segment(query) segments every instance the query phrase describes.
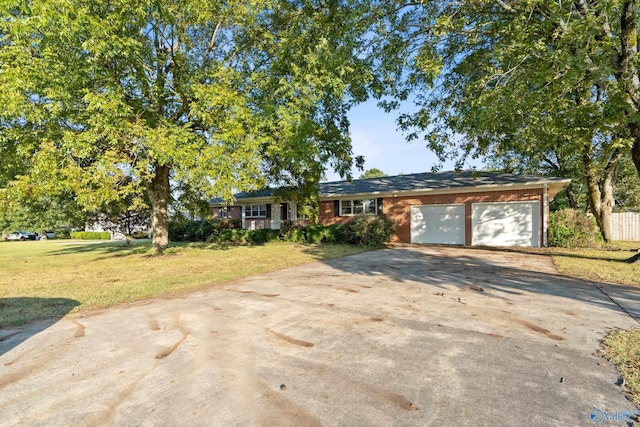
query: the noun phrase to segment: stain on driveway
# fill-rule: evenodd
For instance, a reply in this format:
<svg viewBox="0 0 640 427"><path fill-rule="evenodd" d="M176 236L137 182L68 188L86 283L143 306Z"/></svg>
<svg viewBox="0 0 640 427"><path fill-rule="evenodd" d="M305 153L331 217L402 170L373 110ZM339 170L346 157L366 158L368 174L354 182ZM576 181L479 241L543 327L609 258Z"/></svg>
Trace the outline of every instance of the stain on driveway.
<svg viewBox="0 0 640 427"><path fill-rule="evenodd" d="M81 317L64 319L41 332L37 324L6 332L0 343L0 425L138 425L142 426L393 425L475 426L512 425L589 425L591 410L618 411L634 409L621 393L615 368L593 354L609 329L638 326L640 294L639 289L578 281L558 275L547 256L463 248L409 246L377 251L251 277L172 298L151 300Z"/></svg>

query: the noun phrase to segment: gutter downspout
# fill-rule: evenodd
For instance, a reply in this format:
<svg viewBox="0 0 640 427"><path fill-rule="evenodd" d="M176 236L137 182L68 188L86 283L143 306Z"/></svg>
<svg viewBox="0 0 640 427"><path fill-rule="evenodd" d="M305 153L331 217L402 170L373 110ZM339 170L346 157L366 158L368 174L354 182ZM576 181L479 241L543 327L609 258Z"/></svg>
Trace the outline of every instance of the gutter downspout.
<svg viewBox="0 0 640 427"><path fill-rule="evenodd" d="M548 213L549 209L548 202L548 186L545 182L544 186L543 201L543 210L542 214L543 218L543 247L548 247Z"/></svg>

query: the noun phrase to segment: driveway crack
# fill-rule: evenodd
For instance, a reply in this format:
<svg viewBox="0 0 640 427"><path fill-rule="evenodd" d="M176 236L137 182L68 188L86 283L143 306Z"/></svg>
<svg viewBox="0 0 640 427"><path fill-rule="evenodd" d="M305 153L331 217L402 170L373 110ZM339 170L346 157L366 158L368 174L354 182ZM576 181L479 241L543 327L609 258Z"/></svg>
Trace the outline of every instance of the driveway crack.
<svg viewBox="0 0 640 427"><path fill-rule="evenodd" d="M596 283L592 281L589 282L593 285L604 295L613 303L618 307L625 313L639 324L640 324L640 320L621 305L606 292L605 292L603 288Z"/></svg>

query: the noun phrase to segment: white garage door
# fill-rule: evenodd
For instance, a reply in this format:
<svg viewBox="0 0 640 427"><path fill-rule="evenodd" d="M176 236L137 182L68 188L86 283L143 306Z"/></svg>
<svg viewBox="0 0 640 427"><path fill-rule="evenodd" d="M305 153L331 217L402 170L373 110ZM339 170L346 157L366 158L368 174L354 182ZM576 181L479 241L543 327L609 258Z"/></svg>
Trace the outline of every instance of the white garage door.
<svg viewBox="0 0 640 427"><path fill-rule="evenodd" d="M472 245L503 246L519 246L536 247L540 246L540 202L507 202L505 203L478 203L472 204Z"/></svg>
<svg viewBox="0 0 640 427"><path fill-rule="evenodd" d="M465 217L463 204L456 205L437 205L411 206L411 243L417 243L448 244L465 244Z"/></svg>

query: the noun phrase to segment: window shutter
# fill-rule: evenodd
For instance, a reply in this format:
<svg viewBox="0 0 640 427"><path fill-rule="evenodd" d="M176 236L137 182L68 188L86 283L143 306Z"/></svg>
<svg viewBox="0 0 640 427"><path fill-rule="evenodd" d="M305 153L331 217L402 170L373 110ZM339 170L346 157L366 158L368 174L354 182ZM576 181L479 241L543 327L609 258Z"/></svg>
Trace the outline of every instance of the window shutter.
<svg viewBox="0 0 640 427"><path fill-rule="evenodd" d="M269 204L266 204L266 218L271 218L271 206L273 205Z"/></svg>
<svg viewBox="0 0 640 427"><path fill-rule="evenodd" d="M377 209L376 207L377 213L379 215L383 214L383 198L377 198L376 201Z"/></svg>
<svg viewBox="0 0 640 427"><path fill-rule="evenodd" d="M340 216L340 201L338 200L334 200L334 216Z"/></svg>

